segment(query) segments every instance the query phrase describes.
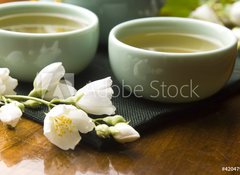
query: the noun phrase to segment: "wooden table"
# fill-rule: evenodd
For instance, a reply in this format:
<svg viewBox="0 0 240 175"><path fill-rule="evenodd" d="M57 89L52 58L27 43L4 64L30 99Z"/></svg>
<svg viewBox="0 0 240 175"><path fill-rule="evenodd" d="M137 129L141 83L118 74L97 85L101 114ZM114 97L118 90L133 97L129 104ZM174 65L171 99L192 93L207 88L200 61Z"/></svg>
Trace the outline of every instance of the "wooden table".
<svg viewBox="0 0 240 175"><path fill-rule="evenodd" d="M222 171L222 167L236 167L240 165L240 93L222 103L216 105L202 111L195 113L187 113L183 116L179 116L164 123L157 125L146 133L142 134L142 138L139 141L126 145L125 149L113 151L99 151L85 145L80 144L75 151L63 151L51 144L43 135L42 126L26 119L22 119L15 130L9 130L0 124L0 152L1 156L0 171L0 175L40 175L44 174L51 175L99 174L109 174L113 175L117 174L156 175L192 175L197 174L202 175L207 174L211 175L226 174L232 174L234 172Z"/></svg>

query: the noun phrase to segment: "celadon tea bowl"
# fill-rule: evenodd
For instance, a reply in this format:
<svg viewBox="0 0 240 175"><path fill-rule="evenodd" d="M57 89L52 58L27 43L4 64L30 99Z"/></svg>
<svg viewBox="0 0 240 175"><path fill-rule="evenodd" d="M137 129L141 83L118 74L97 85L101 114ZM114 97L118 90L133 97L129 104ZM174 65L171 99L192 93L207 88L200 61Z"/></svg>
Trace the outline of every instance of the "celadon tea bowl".
<svg viewBox="0 0 240 175"><path fill-rule="evenodd" d="M137 97L141 97L161 102L179 103L196 101L207 98L222 89L229 79L232 73L237 55L237 40L230 30L222 26L212 23L198 20L183 18L159 17L155 18L146 18L129 21L118 25L111 30L109 37L109 54L111 67L119 82L129 91ZM153 33L156 32L161 32L190 34L202 36L215 40L222 45L218 48L212 50L187 53L177 53L152 51L143 49L129 45L123 42L121 38L143 33Z"/></svg>
<svg viewBox="0 0 240 175"><path fill-rule="evenodd" d="M0 23L3 18L9 15L15 15L39 13L44 14L64 15L74 19L83 21L87 25L82 28L77 28L71 31L55 33L27 33L5 30L1 28L0 31L0 67L6 67L10 69L12 76L20 80L27 81L32 81L38 72L47 65L54 62L62 62L68 73L79 73L91 62L96 52L99 35L98 19L95 14L88 10L77 6L62 3L34 2L13 2L13 3L0 4ZM41 20L40 18L35 20Z"/></svg>

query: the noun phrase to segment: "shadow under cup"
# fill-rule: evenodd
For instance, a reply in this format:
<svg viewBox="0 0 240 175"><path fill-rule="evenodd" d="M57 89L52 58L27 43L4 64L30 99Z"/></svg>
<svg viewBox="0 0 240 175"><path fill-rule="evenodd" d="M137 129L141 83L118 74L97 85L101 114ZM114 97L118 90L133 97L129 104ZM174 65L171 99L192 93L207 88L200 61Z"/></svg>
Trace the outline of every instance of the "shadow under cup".
<svg viewBox="0 0 240 175"><path fill-rule="evenodd" d="M62 62L65 68L67 73L79 73L91 62L96 52L99 34L98 19L96 15L90 11L86 9L72 5L61 3L33 2L15 2L11 3L7 3L0 6L0 67L5 67L9 68L13 77L25 81L32 81L38 72L47 65L54 62ZM2 26L1 22L4 23L4 19L10 15L15 16L27 15L31 16L31 14L36 15L36 18L31 17L34 24L45 20L44 18L37 16L38 14L54 16L61 16L84 23L85 26L80 26L70 30L57 32L44 33L21 32L7 29ZM15 22L20 23L22 19L20 19Z"/></svg>
<svg viewBox="0 0 240 175"><path fill-rule="evenodd" d="M182 18L159 17L155 18L148 18L129 21L121 24L112 29L109 36L109 52L111 68L120 83L129 91L137 97L141 97L157 101L164 102L179 103L197 101L208 97L219 91L228 81L232 73L237 54L237 42L236 38L229 29L219 25L207 22L197 20ZM167 38L169 35L169 40L178 47L185 44L181 44L181 38L172 38L176 33L181 35L192 36L198 36L199 40L205 38L218 43L218 48L201 50L188 53L156 51L138 47L142 44L143 40L136 40L134 44L125 41L133 36L150 35L158 33L163 34L167 33ZM162 42L160 37L156 42L153 36L150 43L159 42L162 46L169 44L166 37ZM194 45L194 41L189 40L187 45ZM199 46L194 47L199 49Z"/></svg>

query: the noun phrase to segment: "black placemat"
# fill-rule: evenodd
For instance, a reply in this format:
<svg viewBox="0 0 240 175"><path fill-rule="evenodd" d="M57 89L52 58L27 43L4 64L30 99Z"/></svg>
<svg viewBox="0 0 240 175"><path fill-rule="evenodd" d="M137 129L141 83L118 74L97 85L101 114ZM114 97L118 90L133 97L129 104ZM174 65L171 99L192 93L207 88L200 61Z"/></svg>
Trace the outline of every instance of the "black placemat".
<svg viewBox="0 0 240 175"><path fill-rule="evenodd" d="M185 104L166 104L147 100L138 98L131 96L128 98L122 98L121 96L113 98L113 102L117 109L117 114L123 115L127 120L131 121L131 125L134 127L141 133L151 127L153 123L155 124L163 120L167 120L169 116L174 115L178 115L185 112L203 108L212 104L221 102L227 98L240 91L240 60L238 57L235 67L234 72L227 86L223 88L220 92L213 96L207 99L197 102ZM108 59L108 54L105 52L99 52L90 66L86 70L79 74L75 78L75 87L79 88L83 86L90 81L92 81L107 77L108 76L112 76L114 83L120 86L114 77L111 71ZM98 148L101 148L112 144L112 140L105 140L99 138L92 132L86 135L85 134L83 141L86 143ZM25 117L35 121L42 124L44 119L44 115L43 110L36 111L30 110L25 110ZM20 83L20 84L17 90L20 93L25 93L31 90L32 85L27 83Z"/></svg>

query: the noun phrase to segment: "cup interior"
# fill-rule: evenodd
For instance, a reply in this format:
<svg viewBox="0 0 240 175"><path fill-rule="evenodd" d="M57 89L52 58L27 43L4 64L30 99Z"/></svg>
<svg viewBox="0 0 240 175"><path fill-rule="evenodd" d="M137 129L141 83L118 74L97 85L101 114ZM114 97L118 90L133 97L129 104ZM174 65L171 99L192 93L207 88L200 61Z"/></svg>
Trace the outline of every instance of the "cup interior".
<svg viewBox="0 0 240 175"><path fill-rule="evenodd" d="M97 25L98 21L98 19L96 15L90 11L86 9L76 6L68 4L62 3L39 2L11 2L13 3L8 3L1 5L0 10L0 26L1 28L4 24L11 23L6 20L6 18L13 16L25 15L30 14L36 14L54 15L58 16L57 15L68 18L74 21L86 24L84 27L78 28L77 27L73 30L68 32L73 32L85 30ZM5 32L10 32L3 29L0 31ZM60 32L57 34L68 33L66 32ZM31 33L31 35L36 35L36 33ZM49 35L49 33L44 33L45 35ZM36 19L34 20L38 20L40 19ZM9 31L12 32L14 31ZM43 34L42 32L41 35Z"/></svg>
<svg viewBox="0 0 240 175"><path fill-rule="evenodd" d="M225 49L233 46L236 42L236 37L233 36L230 30L222 26L208 22L200 21L201 20L188 19L169 17L159 17L157 18L148 18L129 21L121 24L115 27L111 32L114 37L116 42L126 47L130 47L133 49L142 49L135 46L129 45L123 42L122 39L130 36L139 34L144 33L150 34L158 32L161 33L170 33L168 34L174 33L198 35L202 38L205 38L214 42L220 46L216 49L208 51L203 52L210 52ZM197 54L199 52L189 53L190 54ZM156 52L154 51L144 50L150 52ZM177 39L174 43L178 43ZM175 54L173 53L167 53L170 54Z"/></svg>

